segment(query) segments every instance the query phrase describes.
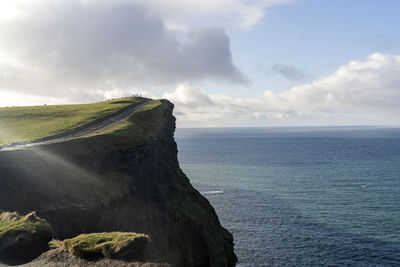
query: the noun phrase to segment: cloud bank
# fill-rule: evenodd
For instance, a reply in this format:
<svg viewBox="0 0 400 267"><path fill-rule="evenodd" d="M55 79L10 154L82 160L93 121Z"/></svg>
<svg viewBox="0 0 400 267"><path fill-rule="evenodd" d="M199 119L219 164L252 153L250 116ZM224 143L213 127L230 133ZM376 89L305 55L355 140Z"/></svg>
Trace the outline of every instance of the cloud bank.
<svg viewBox="0 0 400 267"><path fill-rule="evenodd" d="M259 21L271 6L295 2L288 0L258 0L253 1L237 0L226 1L208 0L203 1L185 0L144 0L73 0L65 1L43 0L15 0L0 2L0 106L13 105L77 102L87 102L140 92L147 96L168 98L176 104L176 115L181 126L255 126L309 124L339 124L343 121L353 124L398 124L400 105L400 56L375 53L363 60L352 61L341 67L334 73L310 83L294 87L280 93L266 91L256 98L235 98L228 95L207 94L205 90L193 85L203 81L220 81L236 84L248 84L248 79L233 62L230 46L230 40L223 28L215 27L204 27L204 20L221 25L235 25L243 28L250 27ZM276 64L270 68L288 79L299 81L305 77L302 71L290 65ZM160 88L165 90L176 87L175 91L162 95Z"/></svg>
<svg viewBox="0 0 400 267"><path fill-rule="evenodd" d="M294 125L341 124L345 121L354 125L371 124L389 124L398 125L400 114L400 56L377 54L370 55L367 59L359 61L352 61L341 67L334 73L308 84L297 86L278 94L268 91L256 98L241 99L223 95L208 95L202 89L190 87L189 85L179 85L175 92L164 94L164 97L169 99L176 104L176 114L181 126L193 127L200 126L241 126Z"/></svg>
<svg viewBox="0 0 400 267"><path fill-rule="evenodd" d="M139 1L82 1L78 0L60 1L43 0L33 1L15 0L16 15L0 21L0 90L23 94L77 98L89 100L116 90L124 90L130 92L142 86L170 85L179 82L192 82L206 79L236 83L248 83L247 79L233 63L230 48L230 40L223 29L214 27L202 28L185 32L168 29L162 19L144 5L139 5Z"/></svg>
<svg viewBox="0 0 400 267"><path fill-rule="evenodd" d="M204 0L200 1L196 0L145 0L119 0L119 2L132 3L146 7L154 14L160 17L170 25L176 27L185 27L188 25L203 25L205 20L209 23L221 25L228 27L238 27L243 29L247 29L254 25L265 16L268 9L275 6L294 3L298 0L228 0ZM85 0L86 3L109 3L109 0Z"/></svg>

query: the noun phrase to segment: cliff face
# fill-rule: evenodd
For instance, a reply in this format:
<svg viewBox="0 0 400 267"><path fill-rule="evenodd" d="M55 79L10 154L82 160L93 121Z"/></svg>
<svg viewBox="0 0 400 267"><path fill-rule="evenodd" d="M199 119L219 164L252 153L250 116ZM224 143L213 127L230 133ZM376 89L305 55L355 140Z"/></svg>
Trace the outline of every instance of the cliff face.
<svg viewBox="0 0 400 267"><path fill-rule="evenodd" d="M177 147L173 137L176 122L172 114L173 104L163 100L150 109L135 113L129 120L129 126L111 133L54 144L39 146L21 150L0 152L0 210L24 213L36 211L39 216L50 222L58 239L70 238L82 233L113 231L120 231L144 233L150 236L151 242L146 246L145 255L146 260L171 263L180 266L235 266L236 257L233 251L233 242L232 235L220 225L214 210L206 199L195 190L179 167L177 156Z"/></svg>

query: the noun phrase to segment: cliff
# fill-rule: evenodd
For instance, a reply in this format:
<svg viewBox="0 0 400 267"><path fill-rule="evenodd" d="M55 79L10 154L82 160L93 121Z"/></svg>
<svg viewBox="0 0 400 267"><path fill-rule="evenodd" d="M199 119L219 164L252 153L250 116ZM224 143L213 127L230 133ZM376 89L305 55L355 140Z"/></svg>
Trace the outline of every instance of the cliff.
<svg viewBox="0 0 400 267"><path fill-rule="evenodd" d="M178 266L235 266L236 257L233 251L233 242L232 235L220 225L218 218L209 202L192 187L188 179L179 167L177 156L177 147L173 136L175 128L175 119L172 115L173 105L165 100L157 101L135 113L127 120L126 125L104 134L58 143L37 146L20 150L0 152L0 211L16 211L23 214L33 211L53 225L55 238L60 239L70 238L82 233L119 231L143 233L149 235L151 241L145 248L145 259L149 261L168 263Z"/></svg>

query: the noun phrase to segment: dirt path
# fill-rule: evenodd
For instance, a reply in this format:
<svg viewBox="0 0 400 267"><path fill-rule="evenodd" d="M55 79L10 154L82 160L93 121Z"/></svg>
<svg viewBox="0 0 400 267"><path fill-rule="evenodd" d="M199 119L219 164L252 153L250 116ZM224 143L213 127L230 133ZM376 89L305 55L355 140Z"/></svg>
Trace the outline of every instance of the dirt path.
<svg viewBox="0 0 400 267"><path fill-rule="evenodd" d="M122 122L122 120L128 117L142 107L152 102L154 100L150 100L143 103L134 106L120 113L97 124L90 126L79 131L75 133L69 134L68 133L62 136L46 138L46 140L27 142L29 143L21 143L13 144L6 146L0 147L0 151L7 151L20 149L40 145L54 143L62 142L81 137L97 133L105 130L118 124Z"/></svg>

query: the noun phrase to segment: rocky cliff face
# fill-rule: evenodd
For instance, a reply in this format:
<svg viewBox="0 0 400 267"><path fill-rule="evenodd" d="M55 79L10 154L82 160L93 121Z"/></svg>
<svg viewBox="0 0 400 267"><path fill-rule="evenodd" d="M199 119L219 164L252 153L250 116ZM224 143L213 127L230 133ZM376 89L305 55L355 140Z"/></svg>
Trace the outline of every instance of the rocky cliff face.
<svg viewBox="0 0 400 267"><path fill-rule="evenodd" d="M135 113L129 120L129 125L123 129L107 134L15 151L0 152L0 210L24 213L36 211L39 216L46 219L53 226L56 238L63 239L83 233L111 231L120 231L144 233L149 235L151 240L145 251L145 259L153 261L171 263L178 266L235 266L236 257L233 251L233 242L232 235L220 225L214 210L206 199L190 185L189 181L179 167L177 156L177 147L173 137L176 122L172 114L173 104L163 100L152 108Z"/></svg>

